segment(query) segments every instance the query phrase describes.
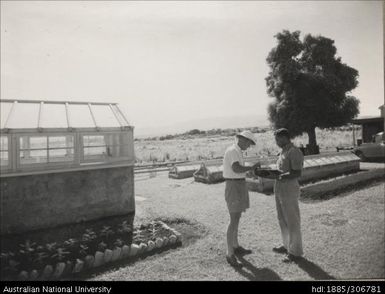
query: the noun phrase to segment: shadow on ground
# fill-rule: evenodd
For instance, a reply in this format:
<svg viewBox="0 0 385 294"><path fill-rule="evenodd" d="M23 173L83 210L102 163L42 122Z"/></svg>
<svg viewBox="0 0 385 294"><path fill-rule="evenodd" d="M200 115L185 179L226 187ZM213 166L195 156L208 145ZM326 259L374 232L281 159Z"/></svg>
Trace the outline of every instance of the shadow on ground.
<svg viewBox="0 0 385 294"><path fill-rule="evenodd" d="M251 281L275 281L282 280L278 274L272 270L268 268L258 268L248 261L242 256L237 256L239 261L240 261L243 266L242 268L234 268L237 273L238 271L238 273L246 278Z"/></svg>
<svg viewBox="0 0 385 294"><path fill-rule="evenodd" d="M314 263L304 258L301 258L300 260L295 263L312 278L316 280L335 280L336 278L324 271L324 270Z"/></svg>
<svg viewBox="0 0 385 294"><path fill-rule="evenodd" d="M277 273L272 270L268 268L258 268L244 258L244 256L238 255L236 256L242 265L242 268L234 268L235 271L246 278L251 281L277 281L282 279ZM316 264L304 258L302 258L294 263L297 265L297 266L308 274L312 279L317 280L335 280L336 278L326 272Z"/></svg>

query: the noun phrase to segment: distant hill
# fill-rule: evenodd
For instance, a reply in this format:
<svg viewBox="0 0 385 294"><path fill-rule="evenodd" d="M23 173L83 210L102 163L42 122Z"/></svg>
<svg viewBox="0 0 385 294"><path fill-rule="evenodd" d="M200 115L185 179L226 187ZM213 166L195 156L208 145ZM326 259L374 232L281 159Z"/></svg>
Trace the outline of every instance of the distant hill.
<svg viewBox="0 0 385 294"><path fill-rule="evenodd" d="M204 130L206 131L212 129L240 128L255 127L257 126L262 128L269 126L269 122L266 117L261 116L247 115L243 116L237 115L238 116L219 117L193 120L178 122L172 125L168 125L153 127L146 127L142 128L139 126L135 126L134 133L136 138L142 138L160 136L171 135L183 133L187 132L194 129Z"/></svg>

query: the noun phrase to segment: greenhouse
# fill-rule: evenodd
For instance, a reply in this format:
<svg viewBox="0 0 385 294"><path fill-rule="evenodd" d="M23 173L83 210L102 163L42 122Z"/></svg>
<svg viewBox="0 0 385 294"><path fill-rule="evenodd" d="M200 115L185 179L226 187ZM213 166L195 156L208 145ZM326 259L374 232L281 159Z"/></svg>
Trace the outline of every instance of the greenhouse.
<svg viewBox="0 0 385 294"><path fill-rule="evenodd" d="M54 170L73 169L89 169L91 165L95 166L128 165L132 165L134 161L132 143L132 128L120 110L117 104L100 103L12 100L1 100L1 177L18 174L28 174L40 171L49 172Z"/></svg>
<svg viewBox="0 0 385 294"><path fill-rule="evenodd" d="M116 103L55 101L11 100L1 100L1 144L0 148L2 217L1 232L21 231L86 220L134 211L133 182L134 155L133 138L133 129Z"/></svg>

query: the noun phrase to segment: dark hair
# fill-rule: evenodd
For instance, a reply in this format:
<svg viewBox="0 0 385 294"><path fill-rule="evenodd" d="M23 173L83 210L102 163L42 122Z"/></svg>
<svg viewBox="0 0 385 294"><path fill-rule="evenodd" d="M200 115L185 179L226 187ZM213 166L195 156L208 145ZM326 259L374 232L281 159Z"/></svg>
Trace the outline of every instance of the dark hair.
<svg viewBox="0 0 385 294"><path fill-rule="evenodd" d="M289 139L290 139L290 135L288 130L285 128L279 128L281 129L277 129L274 133L274 136L285 137Z"/></svg>

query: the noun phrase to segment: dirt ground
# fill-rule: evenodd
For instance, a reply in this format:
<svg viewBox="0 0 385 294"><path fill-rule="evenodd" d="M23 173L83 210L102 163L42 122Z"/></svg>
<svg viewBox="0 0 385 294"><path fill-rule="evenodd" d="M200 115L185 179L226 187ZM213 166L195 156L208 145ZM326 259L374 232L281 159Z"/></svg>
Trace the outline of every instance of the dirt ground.
<svg viewBox="0 0 385 294"><path fill-rule="evenodd" d="M142 280L298 280L359 279L385 279L384 258L384 200L385 182L377 182L355 191L346 192L327 200L300 202L304 248L304 260L297 264L286 264L282 262L282 256L273 252L270 248L280 244L280 234L276 214L274 196L269 196L255 192L250 192L250 209L242 216L240 226L240 243L245 247L252 249L253 253L242 258L243 268L235 270L225 262L226 246L225 235L229 218L224 199L224 183L210 185L194 182L193 178L178 180L167 178L167 173L163 173L151 178L141 177L135 182L136 210L135 224L148 219L160 218L174 221L171 225L178 229L184 236L184 246L110 269L88 278L91 280L108 280L113 281Z"/></svg>

